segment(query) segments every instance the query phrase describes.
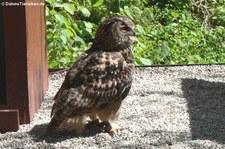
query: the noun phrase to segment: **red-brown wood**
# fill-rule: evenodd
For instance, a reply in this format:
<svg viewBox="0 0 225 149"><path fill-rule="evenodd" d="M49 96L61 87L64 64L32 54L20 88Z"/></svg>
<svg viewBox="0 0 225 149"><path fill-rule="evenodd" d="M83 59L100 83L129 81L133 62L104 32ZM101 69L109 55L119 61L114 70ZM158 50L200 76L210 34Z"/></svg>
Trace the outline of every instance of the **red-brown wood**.
<svg viewBox="0 0 225 149"><path fill-rule="evenodd" d="M14 110L18 110L19 114L19 124L29 123L32 119L35 113L38 109L46 91L47 91L48 81L48 76L47 57L45 49L45 10L44 6L3 6L3 17L4 39L5 63L5 73L4 71L6 78L6 95L7 101L6 105L0 105L0 109L8 110L12 109ZM19 2L24 3L30 3L28 2L39 3L44 2L44 0L5 0L5 2L11 2L15 3ZM7 115L7 111L4 116L0 114L0 119ZM10 111L8 115L13 115ZM0 126L0 130L2 130L1 125Z"/></svg>
<svg viewBox="0 0 225 149"><path fill-rule="evenodd" d="M48 72L47 61L47 57L45 49L45 15L44 6L29 6L31 7L26 7L26 22L27 28L26 26L27 32L27 47L29 50L27 51L28 71L28 77L29 101L30 115L30 119L33 119L32 118L39 106L43 98L44 98L43 93L47 90L46 85L47 87L47 80L48 80L46 75ZM27 2L31 2L39 4L44 3L44 1L42 0L27 0Z"/></svg>
<svg viewBox="0 0 225 149"><path fill-rule="evenodd" d="M18 125L19 121L19 111L17 110L0 110L0 132L15 131L17 131L19 127Z"/></svg>

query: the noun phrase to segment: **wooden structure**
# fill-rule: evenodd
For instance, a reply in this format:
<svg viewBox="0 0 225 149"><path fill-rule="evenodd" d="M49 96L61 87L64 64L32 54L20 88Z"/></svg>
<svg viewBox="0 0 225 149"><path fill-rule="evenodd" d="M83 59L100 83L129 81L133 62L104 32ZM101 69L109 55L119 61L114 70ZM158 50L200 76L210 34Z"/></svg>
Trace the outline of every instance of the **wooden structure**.
<svg viewBox="0 0 225 149"><path fill-rule="evenodd" d="M13 131L19 130L18 129L19 124L29 123L32 119L35 113L39 107L44 95L47 90L48 82L48 76L47 57L45 49L45 7L40 3L44 4L44 0L2 0L5 5L0 6L0 132ZM9 6L11 2L15 4L20 4L19 6ZM28 5L21 5L24 4L30 4L34 3L38 4L34 6ZM6 6L7 2L8 6Z"/></svg>

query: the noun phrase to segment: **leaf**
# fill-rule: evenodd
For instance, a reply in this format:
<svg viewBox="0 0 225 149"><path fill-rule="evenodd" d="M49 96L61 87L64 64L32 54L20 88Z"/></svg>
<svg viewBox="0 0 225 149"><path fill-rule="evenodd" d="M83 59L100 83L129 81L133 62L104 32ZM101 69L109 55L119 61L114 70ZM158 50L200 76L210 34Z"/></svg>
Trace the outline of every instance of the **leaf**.
<svg viewBox="0 0 225 149"><path fill-rule="evenodd" d="M60 35L60 39L64 42L62 43L66 43L67 41L66 37L64 35Z"/></svg>
<svg viewBox="0 0 225 149"><path fill-rule="evenodd" d="M173 17L173 19L177 19L179 16L179 14L173 11L172 10L171 14Z"/></svg>
<svg viewBox="0 0 225 149"><path fill-rule="evenodd" d="M55 14L55 17L59 22L64 23L66 22L66 18L60 14Z"/></svg>
<svg viewBox="0 0 225 149"><path fill-rule="evenodd" d="M55 14L55 16L56 20L57 20L61 23L66 25L67 28L70 28L71 24L70 19L69 18L64 16L60 14Z"/></svg>
<svg viewBox="0 0 225 149"><path fill-rule="evenodd" d="M93 26L90 22L84 21L84 24L86 28L92 29L93 27Z"/></svg>
<svg viewBox="0 0 225 149"><path fill-rule="evenodd" d="M185 47L187 45L185 44L179 39L178 38L178 42L181 47Z"/></svg>
<svg viewBox="0 0 225 149"><path fill-rule="evenodd" d="M87 8L83 7L81 10L82 14L86 17L90 17L91 13L90 12Z"/></svg>
<svg viewBox="0 0 225 149"><path fill-rule="evenodd" d="M133 20L134 19L132 15L132 13L128 6L125 6L124 8L124 12L125 12L127 16Z"/></svg>
<svg viewBox="0 0 225 149"><path fill-rule="evenodd" d="M50 14L53 15L57 14L57 13L54 9L50 11Z"/></svg>
<svg viewBox="0 0 225 149"><path fill-rule="evenodd" d="M46 25L49 26L47 25L52 25L52 22L48 21L46 21Z"/></svg>
<svg viewBox="0 0 225 149"><path fill-rule="evenodd" d="M145 35L146 34L143 27L139 25L136 25L136 28L135 28L137 32L137 35Z"/></svg>
<svg viewBox="0 0 225 149"><path fill-rule="evenodd" d="M53 4L54 7L59 7L59 8L63 7L63 4L61 3L56 3L58 2L54 3Z"/></svg>
<svg viewBox="0 0 225 149"><path fill-rule="evenodd" d="M144 65L152 65L152 61L149 59L143 58L139 58L139 61Z"/></svg>
<svg viewBox="0 0 225 149"><path fill-rule="evenodd" d="M85 44L85 42L82 38L77 35L73 37L75 41L79 42L83 44Z"/></svg>
<svg viewBox="0 0 225 149"><path fill-rule="evenodd" d="M84 21L84 24L86 28L84 29L90 34L92 34L92 31L93 25L89 22Z"/></svg>
<svg viewBox="0 0 225 149"><path fill-rule="evenodd" d="M200 55L193 55L193 56L199 63L202 59Z"/></svg>
<svg viewBox="0 0 225 149"><path fill-rule="evenodd" d="M74 15L75 10L75 6L73 4L69 3L64 3L63 5L67 12L71 13L70 14Z"/></svg>
<svg viewBox="0 0 225 149"><path fill-rule="evenodd" d="M91 2L93 7L98 7L103 4L104 0L92 0Z"/></svg>
<svg viewBox="0 0 225 149"><path fill-rule="evenodd" d="M50 16L49 15L49 11L50 11L48 7L46 7L45 14L46 12L46 17Z"/></svg>
<svg viewBox="0 0 225 149"><path fill-rule="evenodd" d="M219 13L221 13L221 15L225 15L225 7L220 7L219 9Z"/></svg>
<svg viewBox="0 0 225 149"><path fill-rule="evenodd" d="M54 3L56 1L54 0L46 0L46 2L50 3Z"/></svg>
<svg viewBox="0 0 225 149"><path fill-rule="evenodd" d="M171 50L170 47L169 47L167 42L163 42L161 47L162 51L161 56L166 57Z"/></svg>
<svg viewBox="0 0 225 149"><path fill-rule="evenodd" d="M73 32L72 32L68 29L62 29L64 30L60 30L62 31L60 32L63 36L68 37L74 36Z"/></svg>

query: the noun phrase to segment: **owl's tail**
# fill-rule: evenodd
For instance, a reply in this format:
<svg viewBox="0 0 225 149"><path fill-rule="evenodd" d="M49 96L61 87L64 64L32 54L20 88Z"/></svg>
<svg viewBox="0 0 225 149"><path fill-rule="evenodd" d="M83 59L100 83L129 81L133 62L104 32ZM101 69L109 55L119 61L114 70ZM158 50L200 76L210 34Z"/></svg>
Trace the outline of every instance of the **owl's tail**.
<svg viewBox="0 0 225 149"><path fill-rule="evenodd" d="M56 131L60 126L63 122L62 118L61 120L58 120L53 117L47 127L46 132L46 133L50 134L56 132Z"/></svg>

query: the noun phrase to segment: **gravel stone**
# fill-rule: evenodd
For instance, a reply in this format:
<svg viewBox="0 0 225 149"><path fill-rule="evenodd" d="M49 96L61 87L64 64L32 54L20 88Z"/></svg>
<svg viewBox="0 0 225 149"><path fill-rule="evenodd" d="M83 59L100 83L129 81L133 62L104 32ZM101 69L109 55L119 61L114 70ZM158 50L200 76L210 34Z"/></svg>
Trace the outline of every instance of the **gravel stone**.
<svg viewBox="0 0 225 149"><path fill-rule="evenodd" d="M112 137L106 133L88 133L83 135L79 135L72 133L58 134L54 136L49 136L44 133L47 125L50 120L50 114L54 96L60 87L64 79L66 72L55 73L49 75L49 89L43 101L39 110L30 124L20 125L19 130L15 132L0 133L0 148L13 148L34 149L38 148L53 149L59 148L72 149L124 149L146 148L155 149L164 149L168 148L175 149L184 149L199 148L197 149L225 148L225 70L225 65L194 65L190 66L137 67L134 76L134 80L131 91L127 98L125 99L121 108L120 115L117 124L125 129Z"/></svg>

